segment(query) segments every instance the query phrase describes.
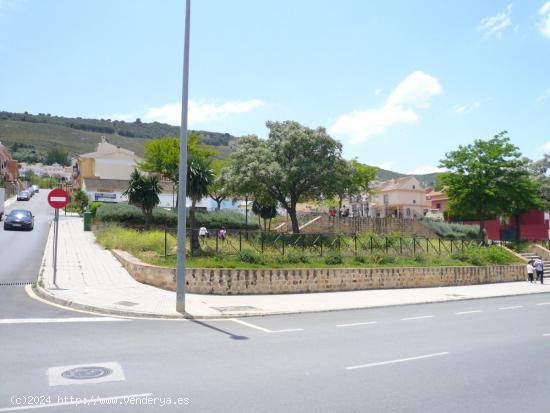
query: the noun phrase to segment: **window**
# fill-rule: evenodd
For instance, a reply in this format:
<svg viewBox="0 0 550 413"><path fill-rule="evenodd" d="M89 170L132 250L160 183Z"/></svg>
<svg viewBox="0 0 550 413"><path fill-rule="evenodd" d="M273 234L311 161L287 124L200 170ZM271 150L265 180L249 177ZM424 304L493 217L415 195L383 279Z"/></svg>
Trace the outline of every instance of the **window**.
<svg viewBox="0 0 550 413"><path fill-rule="evenodd" d="M436 208L440 210L441 208L441 203L437 203L436 206Z"/></svg>
<svg viewBox="0 0 550 413"><path fill-rule="evenodd" d="M406 211L406 216L410 217L411 213L411 212L410 208L407 208Z"/></svg>
<svg viewBox="0 0 550 413"><path fill-rule="evenodd" d="M415 185L412 185L412 189L415 189L416 188Z"/></svg>
<svg viewBox="0 0 550 413"><path fill-rule="evenodd" d="M388 204L389 202L389 194L384 194L384 204Z"/></svg>
<svg viewBox="0 0 550 413"><path fill-rule="evenodd" d="M416 200L413 200L413 204L416 204Z"/></svg>

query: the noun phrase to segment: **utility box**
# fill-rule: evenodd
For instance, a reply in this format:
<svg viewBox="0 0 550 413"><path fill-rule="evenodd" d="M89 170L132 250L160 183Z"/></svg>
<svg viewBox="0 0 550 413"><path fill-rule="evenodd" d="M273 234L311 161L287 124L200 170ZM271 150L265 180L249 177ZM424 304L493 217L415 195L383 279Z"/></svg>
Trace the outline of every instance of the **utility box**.
<svg viewBox="0 0 550 413"><path fill-rule="evenodd" d="M85 211L83 215L84 217L84 231L91 231L92 229L92 213L88 210L86 211Z"/></svg>

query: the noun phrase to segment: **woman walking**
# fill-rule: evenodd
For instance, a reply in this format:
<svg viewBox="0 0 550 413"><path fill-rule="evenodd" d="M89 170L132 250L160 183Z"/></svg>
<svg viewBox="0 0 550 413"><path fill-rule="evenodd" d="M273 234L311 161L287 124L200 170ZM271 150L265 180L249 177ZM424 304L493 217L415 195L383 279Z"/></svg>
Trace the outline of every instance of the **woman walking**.
<svg viewBox="0 0 550 413"><path fill-rule="evenodd" d="M531 284L534 280L534 278L533 276L535 269L533 265L533 260L529 260L527 264L527 268L528 280Z"/></svg>

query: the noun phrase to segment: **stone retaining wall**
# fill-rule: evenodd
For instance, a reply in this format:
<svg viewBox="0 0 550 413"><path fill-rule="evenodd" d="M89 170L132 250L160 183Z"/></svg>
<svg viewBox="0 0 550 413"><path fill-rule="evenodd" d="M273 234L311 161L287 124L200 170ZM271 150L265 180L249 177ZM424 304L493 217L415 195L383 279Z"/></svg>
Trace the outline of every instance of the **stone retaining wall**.
<svg viewBox="0 0 550 413"><path fill-rule="evenodd" d="M186 291L190 293L225 295L268 294L321 292L380 289L452 286L518 281L526 279L524 265L496 265L494 266L426 267L302 269L228 269L206 268L188 268L186 275ZM142 262L128 253L120 250L112 250L114 255L137 281L169 290L175 291L175 269L149 265Z"/></svg>

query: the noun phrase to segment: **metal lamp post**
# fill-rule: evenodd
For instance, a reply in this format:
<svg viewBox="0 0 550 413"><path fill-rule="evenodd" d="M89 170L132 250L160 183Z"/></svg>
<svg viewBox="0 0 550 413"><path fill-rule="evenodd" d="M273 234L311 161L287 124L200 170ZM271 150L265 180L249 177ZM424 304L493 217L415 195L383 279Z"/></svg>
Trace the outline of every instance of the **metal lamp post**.
<svg viewBox="0 0 550 413"><path fill-rule="evenodd" d="M176 281L176 311L185 315L185 292L186 260L186 203L187 157L188 113L189 54L190 22L190 14L191 0L186 0L185 29L183 67L182 98L181 119L179 168L178 219L177 229L178 233L177 258Z"/></svg>

